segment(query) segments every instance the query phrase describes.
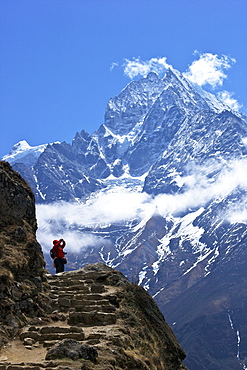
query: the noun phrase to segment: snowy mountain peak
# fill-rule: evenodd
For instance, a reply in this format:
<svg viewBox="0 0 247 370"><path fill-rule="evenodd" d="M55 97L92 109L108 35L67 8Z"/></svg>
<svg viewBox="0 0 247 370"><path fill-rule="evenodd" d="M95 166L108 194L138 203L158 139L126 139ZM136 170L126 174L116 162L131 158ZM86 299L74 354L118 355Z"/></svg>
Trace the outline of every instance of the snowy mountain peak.
<svg viewBox="0 0 247 370"><path fill-rule="evenodd" d="M176 81L182 83L182 84L186 90L193 90L206 102L210 109L212 109L214 112L219 113L225 110L227 110L233 112L236 116L244 118L243 117L243 115L233 109L228 105L226 103L219 99L213 94L203 89L201 86L194 82L192 82L186 73L182 73L175 69L171 67L172 68L168 69L164 79L168 79L172 82L174 83L176 77Z"/></svg>
<svg viewBox="0 0 247 370"><path fill-rule="evenodd" d="M169 68L164 76L164 80L171 85L178 91L185 93L189 96L191 100L195 100L196 104L200 103L202 109L213 110L214 112L219 113L223 111L223 110L227 110L232 111L232 109L221 101L214 95L202 89L202 87L195 83L191 82L189 78L187 77L185 73L181 73L173 68ZM239 116L241 116L237 112L233 112Z"/></svg>
<svg viewBox="0 0 247 370"><path fill-rule="evenodd" d="M30 149L31 147L27 142L26 140L21 140L23 141L20 141L13 146L10 152L10 154L16 153L19 152Z"/></svg>
<svg viewBox="0 0 247 370"><path fill-rule="evenodd" d="M44 151L48 144L39 145L37 146L33 146L33 147L28 144L26 140L22 140L14 145L10 151L9 154L5 155L1 160L6 161L13 165L15 163L16 163L20 162L25 164L28 166L33 166L42 152Z"/></svg>

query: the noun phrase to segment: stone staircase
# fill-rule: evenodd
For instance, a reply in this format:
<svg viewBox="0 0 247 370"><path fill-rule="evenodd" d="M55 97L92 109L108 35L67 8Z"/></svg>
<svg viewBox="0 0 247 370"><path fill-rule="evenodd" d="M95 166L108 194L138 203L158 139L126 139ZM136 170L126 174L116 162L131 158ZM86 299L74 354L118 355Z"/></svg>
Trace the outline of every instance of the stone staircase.
<svg viewBox="0 0 247 370"><path fill-rule="evenodd" d="M98 350L90 346L100 345L116 331L115 336L118 337L121 335L117 332L117 312L119 304L116 292L118 288L107 284L107 280L112 271L85 271L82 269L71 272L67 272L54 275L48 275L47 277L50 288L50 294L51 312L47 323L38 325L33 325L25 327L15 341L0 354L0 370L38 370L45 369L49 370L78 369L95 369L99 367L91 367L96 360ZM55 345L62 342L70 343L81 343L83 351L91 348L95 356L93 359L86 356L83 360L69 362L63 359L60 360L54 359L49 354L49 350Z"/></svg>
<svg viewBox="0 0 247 370"><path fill-rule="evenodd" d="M68 324L73 325L91 326L116 324L116 307L111 302L111 296L108 295L106 288L102 281L107 278L107 274L102 272L88 272L83 277L75 273L70 277L65 275L61 277L57 275L50 280L51 292L53 300L53 308L63 312L68 313Z"/></svg>

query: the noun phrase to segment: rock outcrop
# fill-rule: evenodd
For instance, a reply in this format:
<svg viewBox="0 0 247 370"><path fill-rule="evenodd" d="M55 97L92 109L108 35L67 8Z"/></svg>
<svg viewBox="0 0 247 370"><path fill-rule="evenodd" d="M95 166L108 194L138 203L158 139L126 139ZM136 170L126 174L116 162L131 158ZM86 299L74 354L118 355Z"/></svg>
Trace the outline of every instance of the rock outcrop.
<svg viewBox="0 0 247 370"><path fill-rule="evenodd" d="M0 322L8 328L7 332L13 332L24 325L31 319L38 316L44 316L47 308L43 293L45 289L45 264L41 247L36 239L36 232L37 226L35 214L35 204L33 194L29 186L18 173L13 171L10 165L6 162L0 162ZM2 343L6 333L2 326L1 330L0 343Z"/></svg>
<svg viewBox="0 0 247 370"><path fill-rule="evenodd" d="M7 163L1 162L0 167L0 217L1 259L0 266L1 292L0 311L2 348L0 354L0 370L40 370L44 368L58 370L136 370L179 370L186 369L181 362L186 356L155 302L143 288L132 283L121 273L101 263L87 265L79 270L52 275L45 270L42 252L35 236L37 226L35 216L34 197L28 185Z"/></svg>

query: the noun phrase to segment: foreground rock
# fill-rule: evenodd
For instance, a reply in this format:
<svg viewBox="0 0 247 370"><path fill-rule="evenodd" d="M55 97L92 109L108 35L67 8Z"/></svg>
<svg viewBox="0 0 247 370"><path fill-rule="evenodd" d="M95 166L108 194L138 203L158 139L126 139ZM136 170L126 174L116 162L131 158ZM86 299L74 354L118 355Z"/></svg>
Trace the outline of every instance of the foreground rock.
<svg viewBox="0 0 247 370"><path fill-rule="evenodd" d="M50 349L48 351L46 357L47 360L58 359L69 358L76 361L76 360L81 359L89 360L95 363L98 356L98 353L96 349L90 346L82 344L79 342L75 340L71 339L65 339L60 342L56 344Z"/></svg>
<svg viewBox="0 0 247 370"><path fill-rule="evenodd" d="M0 336L0 347L4 342L4 338L9 335L14 334L16 330L35 317L42 317L46 315L48 303L44 296L45 286L45 276L46 272L44 268L45 264L41 248L36 239L36 233L37 225L35 215L35 205L33 193L28 185L21 177L18 173L14 172L9 164L5 162L0 162L0 321L1 325Z"/></svg>

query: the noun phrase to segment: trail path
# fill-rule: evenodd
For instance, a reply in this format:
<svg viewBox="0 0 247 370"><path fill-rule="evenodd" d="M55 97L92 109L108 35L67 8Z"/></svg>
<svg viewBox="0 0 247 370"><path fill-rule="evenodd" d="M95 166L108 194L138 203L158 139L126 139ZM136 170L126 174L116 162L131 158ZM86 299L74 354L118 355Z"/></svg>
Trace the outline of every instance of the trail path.
<svg viewBox="0 0 247 370"><path fill-rule="evenodd" d="M109 274L107 271L93 271L85 272L81 270L63 273L55 275L49 275L48 280L50 287L50 297L53 311L50 316L50 321L45 324L24 327L19 337L5 347L0 354L0 370L38 370L45 369L50 370L79 369L96 369L99 367L88 359L75 361L67 359L56 360L46 360L47 351L55 344L64 339L72 339L88 346L95 347L101 357L101 363L104 363L104 358L110 355L106 353L109 348L109 340L114 337L117 338L121 337L121 329L117 322L117 302L116 293L119 288L104 284Z"/></svg>

